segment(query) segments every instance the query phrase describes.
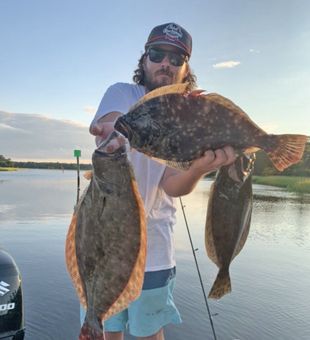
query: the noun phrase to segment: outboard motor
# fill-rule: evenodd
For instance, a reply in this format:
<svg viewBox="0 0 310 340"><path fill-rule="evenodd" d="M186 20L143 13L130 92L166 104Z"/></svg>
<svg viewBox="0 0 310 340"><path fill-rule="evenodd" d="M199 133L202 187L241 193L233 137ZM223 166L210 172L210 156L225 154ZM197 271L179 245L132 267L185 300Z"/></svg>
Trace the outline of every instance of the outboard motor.
<svg viewBox="0 0 310 340"><path fill-rule="evenodd" d="M14 260L7 252L0 248L0 340L20 340L24 339L24 328L23 305L21 278L19 270Z"/></svg>

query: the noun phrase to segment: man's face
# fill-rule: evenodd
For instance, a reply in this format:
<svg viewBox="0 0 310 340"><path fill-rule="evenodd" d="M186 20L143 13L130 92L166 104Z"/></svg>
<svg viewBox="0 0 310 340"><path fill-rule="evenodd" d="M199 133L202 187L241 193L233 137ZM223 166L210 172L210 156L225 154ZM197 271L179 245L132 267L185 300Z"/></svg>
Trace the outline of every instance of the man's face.
<svg viewBox="0 0 310 340"><path fill-rule="evenodd" d="M143 67L145 76L144 80L146 88L150 91L154 89L165 85L169 85L183 82L188 73L188 65L186 61L180 66L173 65L175 60L174 55L178 59L180 54L180 50L174 46L166 45L157 45L153 49L155 50L152 56L150 51L144 58ZM158 62L161 58L160 57L162 51L164 55L162 60ZM169 54L169 52L178 54L176 56L173 54ZM150 60L153 59L154 61Z"/></svg>

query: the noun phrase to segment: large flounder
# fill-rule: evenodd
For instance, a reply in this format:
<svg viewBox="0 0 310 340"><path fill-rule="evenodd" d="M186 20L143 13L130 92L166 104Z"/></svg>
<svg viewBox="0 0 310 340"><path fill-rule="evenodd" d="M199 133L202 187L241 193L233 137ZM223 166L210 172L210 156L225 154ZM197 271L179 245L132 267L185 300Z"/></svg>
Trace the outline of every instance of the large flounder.
<svg viewBox="0 0 310 340"><path fill-rule="evenodd" d="M229 144L239 151L253 152L261 148L266 152L276 168L280 171L301 160L307 140L307 136L301 135L279 135L267 134L252 121L249 116L231 101L221 95L213 93L203 95L199 89L188 94L186 84L177 84L159 88L145 95L132 107L128 113L117 120L115 128L129 139L130 145L137 150L155 158L163 160L170 166L187 169L193 160L202 156L206 150L220 148Z"/></svg>
<svg viewBox="0 0 310 340"><path fill-rule="evenodd" d="M208 205L205 233L205 243L208 256L219 268L218 274L209 294L209 298L213 298L218 299L231 291L231 284L229 272L229 266L234 257L238 255L245 243L249 232L253 202L251 174L253 169L254 155L250 156L239 156L234 163L228 166L223 166L218 172L215 180L211 187Z"/></svg>
<svg viewBox="0 0 310 340"><path fill-rule="evenodd" d="M77 206L70 225L66 242L66 256L67 268L70 274L80 300L87 311L79 339L104 339L101 321L124 309L140 295L143 283L146 254L146 223L143 204L134 177L133 172L122 147L111 154L95 151L92 156L93 174L89 185L84 192Z"/></svg>

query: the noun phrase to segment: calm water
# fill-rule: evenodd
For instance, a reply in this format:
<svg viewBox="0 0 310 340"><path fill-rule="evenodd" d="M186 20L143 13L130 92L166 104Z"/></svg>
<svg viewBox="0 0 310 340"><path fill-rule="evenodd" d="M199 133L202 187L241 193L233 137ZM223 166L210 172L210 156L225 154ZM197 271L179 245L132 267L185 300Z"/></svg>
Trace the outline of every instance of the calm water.
<svg viewBox="0 0 310 340"><path fill-rule="evenodd" d="M262 186L254 186L255 200L250 234L244 248L231 264L232 293L217 301L208 300L218 340L310 339L310 195L300 196L275 188ZM9 251L16 261L22 274L25 304L26 332L26 340L75 340L79 331L79 304L65 268L64 257L64 242L73 207L76 199L76 173L72 171L48 170L24 170L13 173L0 172L0 246ZM183 319L183 325L166 328L166 340L192 339L191 340L213 339L206 307L203 298L181 210L179 209L178 223L175 230L177 249L177 284L175 298ZM206 291L209 291L217 272L217 268L207 257L204 248L204 224L210 181L201 181L194 193L183 198L187 217L195 248ZM82 180L82 187L86 186L86 180Z"/></svg>

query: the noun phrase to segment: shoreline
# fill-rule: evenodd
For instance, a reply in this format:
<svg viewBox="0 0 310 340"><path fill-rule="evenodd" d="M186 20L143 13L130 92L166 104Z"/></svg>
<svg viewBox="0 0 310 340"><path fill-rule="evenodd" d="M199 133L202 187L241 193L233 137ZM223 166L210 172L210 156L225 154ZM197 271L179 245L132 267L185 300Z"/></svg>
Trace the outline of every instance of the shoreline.
<svg viewBox="0 0 310 340"><path fill-rule="evenodd" d="M291 192L294 192L302 194L306 193L309 194L310 192L310 178L308 177L286 176L253 176L253 184L258 184L267 185L284 188L285 189Z"/></svg>
<svg viewBox="0 0 310 340"><path fill-rule="evenodd" d="M294 192L302 194L307 193L305 194L310 194L310 177L290 176L260 176L254 175L252 179L253 184L257 184L273 186L283 188L291 192ZM23 168L13 167L0 167L0 171L7 172L17 171ZM63 169L61 170L69 170L69 169ZM60 170L58 169L51 169L54 170ZM70 169L71 171L76 169ZM43 168L40 169L43 170Z"/></svg>
<svg viewBox="0 0 310 340"><path fill-rule="evenodd" d="M11 167L0 167L0 171L17 171L18 169L19 168Z"/></svg>

